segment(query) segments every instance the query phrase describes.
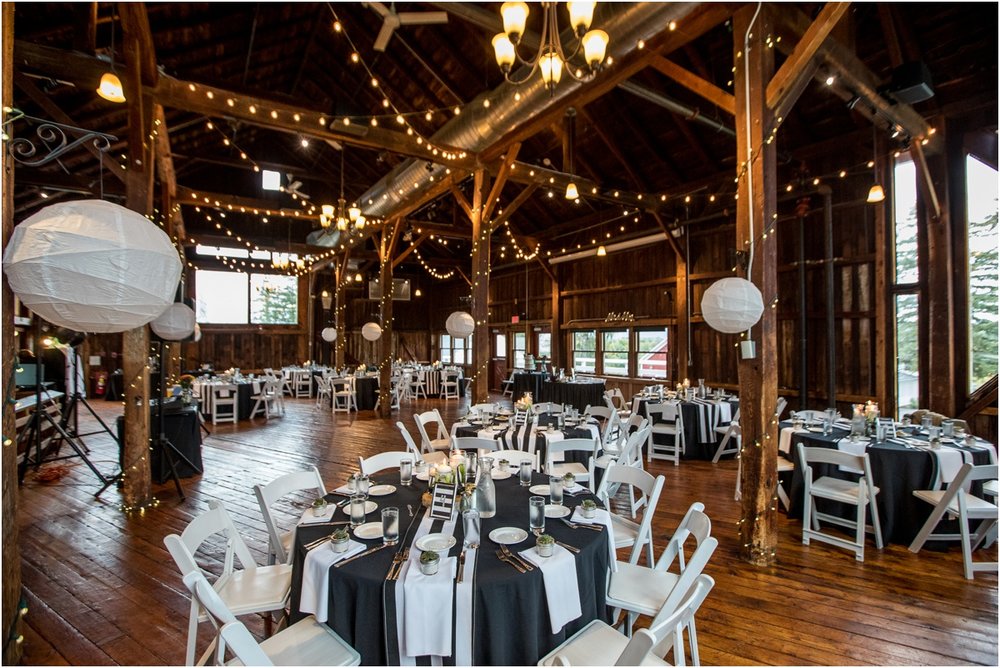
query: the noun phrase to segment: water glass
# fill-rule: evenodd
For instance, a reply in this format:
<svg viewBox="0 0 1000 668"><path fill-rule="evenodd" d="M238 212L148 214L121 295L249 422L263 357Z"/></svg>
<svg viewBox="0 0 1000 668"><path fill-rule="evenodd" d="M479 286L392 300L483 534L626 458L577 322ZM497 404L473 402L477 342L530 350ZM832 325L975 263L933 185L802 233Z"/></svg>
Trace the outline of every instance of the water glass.
<svg viewBox="0 0 1000 668"><path fill-rule="evenodd" d="M475 549L479 547L481 525L481 521L479 511L475 509L468 509L462 512L464 538L463 545L466 548Z"/></svg>
<svg viewBox="0 0 1000 668"><path fill-rule="evenodd" d="M383 538L383 542L388 545L393 545L397 543L399 539L399 511L398 507L387 507L381 510L381 515Z"/></svg>
<svg viewBox="0 0 1000 668"><path fill-rule="evenodd" d="M552 504L557 505L562 505L563 501L563 481L561 477L550 477L550 499Z"/></svg>
<svg viewBox="0 0 1000 668"><path fill-rule="evenodd" d="M370 478L365 475L360 475L357 480L357 493L366 497L368 496L370 485Z"/></svg>
<svg viewBox="0 0 1000 668"><path fill-rule="evenodd" d="M467 481L472 482L476 480L478 469L478 452L474 450L467 452L465 456L466 462L466 473Z"/></svg>
<svg viewBox="0 0 1000 668"><path fill-rule="evenodd" d="M545 501L544 497L538 496L531 496L529 499L529 526L532 532L537 535L544 533L545 527Z"/></svg>
<svg viewBox="0 0 1000 668"><path fill-rule="evenodd" d="M922 429L927 429L932 426L932 421L929 416L925 416L921 418L921 425Z"/></svg>
<svg viewBox="0 0 1000 668"><path fill-rule="evenodd" d="M413 467L413 463L412 459L400 459L400 482L401 486L410 486L412 477Z"/></svg>
<svg viewBox="0 0 1000 668"><path fill-rule="evenodd" d="M520 486L527 487L531 485L532 477L532 467L533 461L525 459L520 462L519 477Z"/></svg>
<svg viewBox="0 0 1000 668"><path fill-rule="evenodd" d="M357 493L356 495L352 496L350 502L350 518L351 526L358 526L364 523L365 519L366 496Z"/></svg>
<svg viewBox="0 0 1000 668"><path fill-rule="evenodd" d="M357 474L352 474L347 481L347 489L349 493L354 494L357 490Z"/></svg>

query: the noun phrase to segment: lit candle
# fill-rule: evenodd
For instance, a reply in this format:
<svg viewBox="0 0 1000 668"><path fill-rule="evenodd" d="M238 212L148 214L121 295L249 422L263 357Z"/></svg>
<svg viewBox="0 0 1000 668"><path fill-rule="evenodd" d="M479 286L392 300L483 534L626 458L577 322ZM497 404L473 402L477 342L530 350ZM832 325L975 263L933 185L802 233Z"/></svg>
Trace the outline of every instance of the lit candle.
<svg viewBox="0 0 1000 668"><path fill-rule="evenodd" d="M685 378L683 382L683 387L686 389L690 387L690 382L688 378Z"/></svg>

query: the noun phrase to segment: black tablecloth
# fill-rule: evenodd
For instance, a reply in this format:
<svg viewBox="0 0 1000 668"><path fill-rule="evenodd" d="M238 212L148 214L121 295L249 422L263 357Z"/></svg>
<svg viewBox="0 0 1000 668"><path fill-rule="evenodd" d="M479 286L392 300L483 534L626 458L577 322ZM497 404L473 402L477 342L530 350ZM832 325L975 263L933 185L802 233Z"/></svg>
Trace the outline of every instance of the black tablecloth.
<svg viewBox="0 0 1000 668"><path fill-rule="evenodd" d="M682 459L703 460L712 460L723 436L712 430L713 441L705 442L700 442L698 423L700 411L696 403L682 401L680 405L684 421L685 449ZM647 403L658 404L656 400L649 402L644 399L639 399L637 403L639 413L643 418L647 416L645 408ZM670 436L653 434L654 443L667 443ZM738 401L731 401L731 414L735 416L738 406Z"/></svg>
<svg viewBox="0 0 1000 668"><path fill-rule="evenodd" d="M544 381L542 384L540 397L536 395L538 401L549 401L561 405L568 404L581 411L585 410L587 406L606 406L604 396L605 380L591 382L578 382ZM515 393L515 399L519 396Z"/></svg>
<svg viewBox="0 0 1000 668"><path fill-rule="evenodd" d="M576 560L582 616L566 625L558 634L552 634L540 568L523 575L496 557L496 546L486 537L494 528L512 526L528 529L528 489L520 487L516 475L496 483L498 509L496 517L482 520L482 546L479 552L474 579L473 663L477 665L531 665L594 619L610 620L605 601L609 554L605 532L574 530L553 519L547 519L546 531L558 540L582 549ZM386 645L394 645L396 634L394 624L387 635L386 610L394 605L394 588L402 584L384 582L395 552L410 545L424 511L419 500L427 485L416 480L407 489L398 485L398 474L377 475L379 482L393 483L398 489L392 496L373 498L381 507L399 506L402 538L397 547L385 549L339 568L330 567L329 625L361 654L363 665L392 665ZM330 527L311 527L305 524L296 531L291 598L292 622L304 617L298 612L305 552L304 545L330 532ZM448 554L456 557L462 549L463 531L459 520L454 533L457 543ZM566 497L566 506L574 507L590 495ZM531 538L510 549L521 551L534 544ZM407 512L408 503L417 511L412 521ZM547 479L536 474L534 484L544 484ZM370 522L378 519L378 510L367 517ZM432 531L439 531L440 521L435 521ZM381 541L361 541L373 546Z"/></svg>
<svg viewBox="0 0 1000 668"><path fill-rule="evenodd" d="M513 384L512 388L514 400L520 399L526 392L530 392L535 401L541 401L542 385L548 375L541 372L515 372L513 378Z"/></svg>
<svg viewBox="0 0 1000 668"><path fill-rule="evenodd" d="M933 506L912 496L914 490L931 489L936 475L937 459L930 451L887 442L868 446L867 452L871 464L873 480L880 490L876 498L883 538L886 543L910 544L922 527ZM793 433L790 457L795 465L789 490L790 507L788 515L794 518L802 518L803 475L798 462L797 444L801 442L808 447L821 447L836 448L838 441L848 436L848 431L835 429L831 435L809 432ZM852 480L859 480L859 475L840 471L838 466L813 464L814 479L823 476ZM854 507L817 499L818 510L853 518L855 513ZM989 464L989 452L982 449L969 449L976 465ZM792 423L785 422L780 426L787 427Z"/></svg>
<svg viewBox="0 0 1000 668"><path fill-rule="evenodd" d="M201 448L202 443L197 404L178 409L169 405L177 402L169 402L164 412L164 434L177 450L193 464L194 468L175 455L175 464L178 476L182 478L192 477L203 472L203 466ZM157 440L159 427L155 410L151 410L151 418L150 429L153 442L150 459L152 480L159 485L170 479L170 468ZM116 425L119 443L124 445L124 416L118 416ZM119 464L122 464L122 448L119 452Z"/></svg>
<svg viewBox="0 0 1000 668"><path fill-rule="evenodd" d="M358 410L374 410L378 397L379 379L370 377L355 378L355 391Z"/></svg>
<svg viewBox="0 0 1000 668"><path fill-rule="evenodd" d="M532 421L518 426L512 434L509 428L498 429L494 435L494 440L498 440L503 444L502 449L515 449L531 451L531 437L534 436L533 451L538 452L539 466L545 466L547 450L547 442L544 431L534 431L540 426L556 425L558 418L548 413L532 417ZM585 427L566 427L562 429L563 439L588 438L594 438L595 434ZM457 425L455 429L455 435L461 437L478 437L482 425ZM566 461L580 463L588 467L590 455L579 451L570 451L565 453ZM498 426L507 424L503 421L493 423ZM598 479L593 489L597 489Z"/></svg>

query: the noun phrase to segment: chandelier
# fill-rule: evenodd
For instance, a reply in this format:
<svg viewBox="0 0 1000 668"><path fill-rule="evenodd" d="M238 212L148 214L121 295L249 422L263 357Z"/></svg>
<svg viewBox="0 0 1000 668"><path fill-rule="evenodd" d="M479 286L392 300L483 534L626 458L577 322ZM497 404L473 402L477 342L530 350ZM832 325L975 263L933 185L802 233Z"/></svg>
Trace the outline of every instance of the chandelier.
<svg viewBox="0 0 1000 668"><path fill-rule="evenodd" d="M286 270L290 265L290 257L288 253L276 253L272 252L272 265L275 269L282 270Z"/></svg>
<svg viewBox="0 0 1000 668"><path fill-rule="evenodd" d="M524 34L529 8L525 2L506 2L500 7L505 31L492 39L496 60L508 82L519 85L526 82L539 68L546 88L551 95L561 78L564 69L577 81L585 82L593 79L604 61L609 38L604 30L589 30L597 2L566 2L570 22L576 37L575 47L568 53L564 50L559 34L556 2L543 2L543 22L540 48L533 59L527 61L518 53L517 48ZM515 62L530 67L530 71L521 79L511 78L511 71ZM585 65L579 66L570 62L582 50Z"/></svg>
<svg viewBox="0 0 1000 668"><path fill-rule="evenodd" d="M335 221L337 230L341 232L347 231L352 222L356 230L362 230L366 224L366 218L361 215L361 210L356 204L348 208L344 194L344 168L346 147L341 149L340 192L336 208L332 205L327 204L322 206L322 212L320 218L321 227L328 230Z"/></svg>

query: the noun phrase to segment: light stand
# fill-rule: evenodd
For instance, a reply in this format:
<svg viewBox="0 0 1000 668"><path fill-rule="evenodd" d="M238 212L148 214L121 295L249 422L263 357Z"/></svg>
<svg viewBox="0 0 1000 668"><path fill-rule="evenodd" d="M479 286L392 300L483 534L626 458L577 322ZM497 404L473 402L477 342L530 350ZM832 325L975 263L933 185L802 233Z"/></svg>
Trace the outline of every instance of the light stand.
<svg viewBox="0 0 1000 668"><path fill-rule="evenodd" d="M80 347L86 338L86 334L78 333L71 338L68 343L73 353L72 367L73 381L73 390L66 404L61 423L66 431L74 435L85 448L83 437L98 434L104 431L120 446L118 437L95 411L81 391L79 386L80 364ZM81 403L100 424L102 429L81 434L79 430L78 407ZM72 419L72 429L68 426Z"/></svg>

